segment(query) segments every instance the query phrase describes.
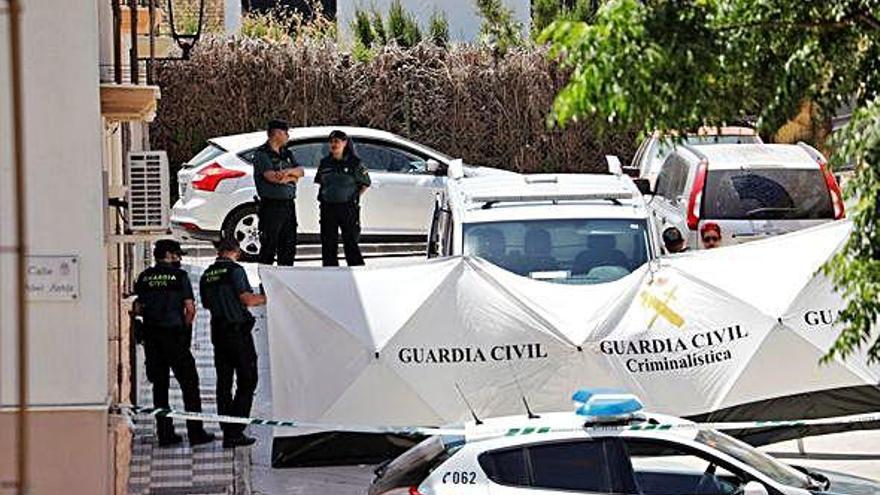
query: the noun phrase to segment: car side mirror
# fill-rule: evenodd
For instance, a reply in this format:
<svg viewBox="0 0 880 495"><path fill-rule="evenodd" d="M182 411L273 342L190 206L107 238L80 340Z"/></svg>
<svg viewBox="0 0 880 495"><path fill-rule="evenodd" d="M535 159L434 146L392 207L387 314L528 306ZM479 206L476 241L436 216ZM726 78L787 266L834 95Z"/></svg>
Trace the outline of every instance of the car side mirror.
<svg viewBox="0 0 880 495"><path fill-rule="evenodd" d="M759 482L755 481L749 481L744 485L740 488L739 492L743 495L768 495L768 492L765 486Z"/></svg>
<svg viewBox="0 0 880 495"><path fill-rule="evenodd" d="M649 180L645 178L636 178L638 179L633 179L633 181L639 191L643 195L649 195L653 194L650 184Z"/></svg>
<svg viewBox="0 0 880 495"><path fill-rule="evenodd" d="M446 175L451 179L455 180L460 179L464 177L464 165L462 159L455 159L450 162L447 168Z"/></svg>
<svg viewBox="0 0 880 495"><path fill-rule="evenodd" d="M634 179L638 178L640 174L640 169L639 167L631 166L624 166L622 169L624 174Z"/></svg>
<svg viewBox="0 0 880 495"><path fill-rule="evenodd" d="M620 159L615 155L605 155L606 162L608 167L608 171L610 174L619 176L623 174L623 168Z"/></svg>

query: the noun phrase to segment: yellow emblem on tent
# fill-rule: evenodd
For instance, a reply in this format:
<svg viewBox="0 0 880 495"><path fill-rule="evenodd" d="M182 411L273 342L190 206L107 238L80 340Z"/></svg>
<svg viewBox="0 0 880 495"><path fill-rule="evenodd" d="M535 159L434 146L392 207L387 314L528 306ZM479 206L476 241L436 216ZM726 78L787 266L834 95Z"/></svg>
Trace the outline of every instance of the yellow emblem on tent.
<svg viewBox="0 0 880 495"><path fill-rule="evenodd" d="M654 310L654 314L648 324L648 328L651 329L659 317L662 317L671 324L678 328L682 327L685 322L684 318L669 306L669 302L675 299L677 286L663 292L663 298L656 296L646 289L639 295L643 306Z"/></svg>

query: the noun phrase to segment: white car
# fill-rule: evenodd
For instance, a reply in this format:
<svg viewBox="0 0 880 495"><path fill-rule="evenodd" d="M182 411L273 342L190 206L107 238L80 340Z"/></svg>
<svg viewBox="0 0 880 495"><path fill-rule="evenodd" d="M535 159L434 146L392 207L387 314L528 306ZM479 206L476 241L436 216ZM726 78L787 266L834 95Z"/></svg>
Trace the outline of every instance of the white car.
<svg viewBox="0 0 880 495"><path fill-rule="evenodd" d="M811 146L801 143L797 145L777 144L750 144L699 146L680 145L669 155L661 167L653 197L648 203L662 230L669 226L679 228L691 249L700 249L699 228L707 222L714 222L721 227L721 245L736 244L775 235L787 233L845 217L845 207L840 189L823 156Z"/></svg>
<svg viewBox="0 0 880 495"><path fill-rule="evenodd" d="M362 240L423 241L435 192L444 187L448 166L458 161L440 152L390 133L374 129L342 126L295 128L290 129L289 147L298 161L305 167L305 176L297 185L297 213L299 238L301 242L315 241L319 233L317 191L313 179L320 159L327 155L327 140L332 129L342 129L353 140L357 152L371 173L372 186L362 200ZM173 205L171 215L172 227L179 238L213 240L223 237L237 240L245 256L253 259L260 250L252 161L254 150L266 141L265 131L209 139L206 147L178 171L179 200ZM507 172L483 167L463 167L465 175Z"/></svg>
<svg viewBox="0 0 880 495"><path fill-rule="evenodd" d="M880 493L880 485L875 481L836 473L811 471L787 465L748 445L716 430L702 428L681 418L638 412L641 403L627 394L608 395L607 391L584 390L574 394L575 401L587 399L575 412L512 416L468 423L464 435L431 436L378 470L368 495L551 495L576 494L689 495L812 495L831 493L859 495Z"/></svg>
<svg viewBox="0 0 880 495"><path fill-rule="evenodd" d="M625 276L655 257L659 238L639 190L628 176L619 174L541 174L475 177L449 181L446 190L437 197L429 235L428 256L470 255L479 256L509 271L534 279L567 284L593 284L613 281Z"/></svg>
<svg viewBox="0 0 880 495"><path fill-rule="evenodd" d="M630 166L624 170L630 175L648 180L653 188L656 183L656 179L665 160L675 147L677 143L672 135L656 131L641 143L636 152ZM717 128L713 127L703 127L692 133L687 134L681 138L681 144L705 146L715 144L759 144L763 141L754 129L747 127L730 126Z"/></svg>

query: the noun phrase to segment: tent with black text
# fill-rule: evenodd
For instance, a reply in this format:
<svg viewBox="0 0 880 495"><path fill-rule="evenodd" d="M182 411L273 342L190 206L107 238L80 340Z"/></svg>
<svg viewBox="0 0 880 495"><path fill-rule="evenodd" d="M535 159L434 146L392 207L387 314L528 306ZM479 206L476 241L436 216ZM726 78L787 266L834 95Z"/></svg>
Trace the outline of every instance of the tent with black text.
<svg viewBox="0 0 880 495"><path fill-rule="evenodd" d="M834 318L844 303L819 269L846 239L851 223L840 222L744 245L665 258L614 282L595 285L562 285L518 276L477 258L462 257L414 262L382 268L261 268L261 276L269 297L268 318L274 416L312 421L355 424L438 425L467 421L471 416L463 398L483 417L523 413L523 396L535 411L568 409L571 391L587 385L620 387L639 395L649 410L681 416L717 420L810 418L880 410L880 367L869 365L863 352L822 365L818 362L839 333Z"/></svg>

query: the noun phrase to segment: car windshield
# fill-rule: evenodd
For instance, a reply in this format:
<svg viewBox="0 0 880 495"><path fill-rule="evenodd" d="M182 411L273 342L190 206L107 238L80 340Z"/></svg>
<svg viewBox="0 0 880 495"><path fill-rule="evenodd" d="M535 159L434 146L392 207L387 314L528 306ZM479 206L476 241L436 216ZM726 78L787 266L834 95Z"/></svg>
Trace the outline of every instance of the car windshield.
<svg viewBox="0 0 880 495"><path fill-rule="evenodd" d="M755 469L769 478L781 484L801 488L811 488L813 485L808 477L804 474L745 443L717 431L711 430L701 430L696 437L696 441L723 453Z"/></svg>
<svg viewBox="0 0 880 495"><path fill-rule="evenodd" d="M736 144L758 144L763 143L758 135L689 135L684 138L684 143L690 145ZM676 143L672 138L666 138L659 141L655 149L654 161L659 164L663 162L673 149Z"/></svg>
<svg viewBox="0 0 880 495"><path fill-rule="evenodd" d="M709 170L703 198L703 217L710 219L827 219L835 218L829 191L821 172L818 168L806 169L796 169L774 168L775 169L721 170Z"/></svg>
<svg viewBox="0 0 880 495"><path fill-rule="evenodd" d="M647 262L649 249L646 221L638 219L562 219L558 220L529 220L464 224L464 255L479 256L509 271L535 279L568 284L593 284L609 282L622 278Z"/></svg>
<svg viewBox="0 0 880 495"><path fill-rule="evenodd" d="M420 149L441 158L446 162L453 160L453 157L421 143L417 143L407 139L403 138L399 138L401 141L410 147L416 149L416 150Z"/></svg>

